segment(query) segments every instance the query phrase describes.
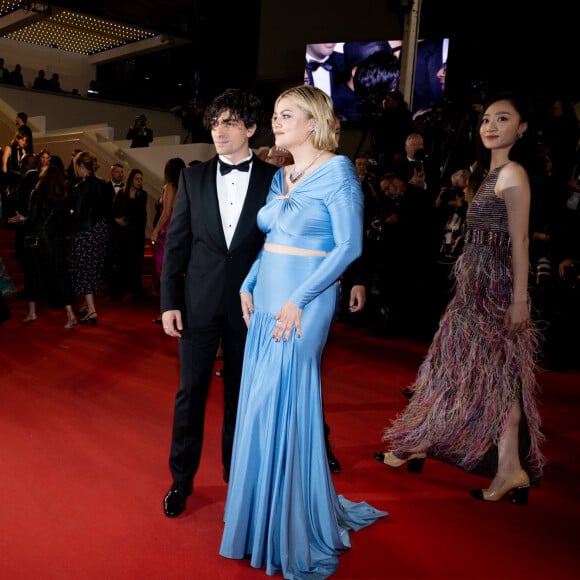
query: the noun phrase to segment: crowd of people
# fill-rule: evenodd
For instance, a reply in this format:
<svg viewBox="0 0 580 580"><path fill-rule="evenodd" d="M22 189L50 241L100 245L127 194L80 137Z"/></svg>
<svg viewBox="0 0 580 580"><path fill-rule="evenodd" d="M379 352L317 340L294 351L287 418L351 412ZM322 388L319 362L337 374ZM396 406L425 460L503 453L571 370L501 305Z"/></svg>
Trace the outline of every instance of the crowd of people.
<svg viewBox="0 0 580 580"><path fill-rule="evenodd" d="M64 307L66 312L66 329L74 329L78 323L97 327L98 317L95 296L108 292L112 300L121 300L128 294L134 301L146 298L143 283L143 261L145 250L148 193L143 189L143 170L133 168L124 184L124 166L114 163L110 169L110 180L98 176L99 164L97 157L90 151L74 149L68 170L60 157L43 148L37 152L27 152L28 137L20 125L15 135L3 152L3 168L0 178L2 197L2 226L14 229L15 256L24 274L24 286L20 295L28 304L28 312L22 322L28 324L38 319L37 306ZM17 119L27 118L24 113L18 113Z"/></svg>
<svg viewBox="0 0 580 580"><path fill-rule="evenodd" d="M250 565L287 578L328 577L337 569L339 555L350 547L349 534L388 515L364 501L354 503L336 493L331 474L340 470L329 444L320 368L327 339L337 317L366 326L370 334L408 335L432 341L413 385L401 385L410 404L384 428L384 449L373 456L385 466L419 472L427 458L441 460L491 478L489 487L470 491L475 499L493 503L509 496L513 503L524 504L543 474L541 419L537 400L536 365L574 314L557 312L553 301L561 288L578 289L580 179L578 118L566 116L566 103L558 99L543 122L541 140L525 102L512 93L485 95L461 159L437 140L444 133L411 118L407 107L390 110L391 101L401 102L391 90L379 102L370 150L351 159L340 153L340 122L330 97L317 86L303 85L282 91L274 104L270 123L275 142L259 156L249 147L264 119L263 103L249 91L232 88L215 97L206 107L203 120L217 151L212 160L186 165L179 157L167 160L152 236L155 249L155 270L162 331L179 342L179 383L175 399L169 462L172 482L162 501L165 515L172 519L184 513L201 460L206 401L217 351L223 356L224 409L221 450L224 481L228 486L220 554L227 558L249 558ZM39 301L65 308L67 330L79 323L97 325L96 296L105 281L113 299L142 299L147 192L142 190L143 170L132 167L124 184L124 166L113 164L109 182L98 177L99 162L90 151L74 151L71 175L50 151L26 152L28 137L20 127L3 155L3 188L9 223L17 228L16 249L26 277L22 296L28 303L27 325L35 321ZM398 147L380 137L397 115Z"/></svg>
<svg viewBox="0 0 580 580"><path fill-rule="evenodd" d="M41 68L31 85L31 89L49 91L58 93L63 91L60 85L59 73L55 72L48 79L46 76L46 71ZM22 66L16 63L11 71L6 67L4 58L0 58L0 82L9 85L21 87L26 86L22 71Z"/></svg>
<svg viewBox="0 0 580 580"><path fill-rule="evenodd" d="M428 167L423 135L416 129L406 136L404 154L390 160L366 155L352 161L335 154L338 121L326 93L308 85L285 91L277 100L272 118L275 146L263 150L264 160L277 167L264 204L252 198L257 226L267 237L258 248L237 235L247 214L248 172L263 174L263 166L246 145L257 128L250 108L239 95L223 94L207 110L218 157L189 170L178 192L165 244L173 265L161 277L162 324L167 335L180 339L181 377L175 408L170 464L173 482L163 501L166 516L178 517L186 508L202 452L205 399L216 347L223 345L226 394L222 448L223 472L228 489L220 554L230 558L250 558L250 565L289 577L303 577L315 569L325 577L333 573L345 544L335 540L387 514L364 503L355 504L335 495L330 474L320 379L320 363L326 339L341 303L340 286L354 263L363 275L381 305L391 287L404 284L386 309L400 315L402 325L409 325L415 310L429 302L423 295L429 283L430 243L438 233L436 249L445 273L444 293L451 300L445 308L428 354L412 387L404 389L411 400L407 410L384 432L390 450L374 454L386 466L420 471L426 457L443 460L492 478L488 488L472 490L473 498L494 503L509 495L514 503L527 504L530 486L536 485L544 469L534 367L539 349L539 335L529 293L528 233L540 154L532 124L522 103L509 93L486 100L477 129L478 154L469 165L452 172L449 185L442 185L435 167ZM238 292L248 336L241 335L236 320ZM242 247L257 256L242 268ZM239 386L237 417L231 417L232 400ZM218 234L199 229L199 221L209 221ZM439 422L429 419L432 408L438 409ZM316 506L316 518L301 513ZM244 194L233 202L232 189ZM403 299L410 309L399 314ZM399 260L384 262L396 252ZM283 515L297 513L290 523Z"/></svg>

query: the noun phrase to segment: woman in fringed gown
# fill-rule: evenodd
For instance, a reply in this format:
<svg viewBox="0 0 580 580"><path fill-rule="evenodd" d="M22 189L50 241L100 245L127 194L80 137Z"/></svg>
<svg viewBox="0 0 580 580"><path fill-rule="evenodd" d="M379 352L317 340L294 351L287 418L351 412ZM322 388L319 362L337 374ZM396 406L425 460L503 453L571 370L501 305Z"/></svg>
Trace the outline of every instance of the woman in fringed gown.
<svg viewBox="0 0 580 580"><path fill-rule="evenodd" d="M408 471L421 472L425 456L443 459L464 469L493 478L488 488L472 490L471 495L477 499L495 502L510 493L512 503L527 504L529 486L538 483L545 461L539 448L543 439L536 399L538 388L535 375L535 357L538 347L537 331L531 322L528 289L528 227L530 207L530 185L524 162L531 168L537 156L536 146L524 107L513 93L503 93L490 99L483 112L479 126L480 150L477 166L485 175L468 211L464 251L455 265L456 293L447 307L426 357L419 369L410 403L385 432L383 440L389 445L390 452L374 454L378 461L394 468L407 464Z"/></svg>
<svg viewBox="0 0 580 580"><path fill-rule="evenodd" d="M265 244L241 288L242 313L248 327L231 470L220 554L230 558L250 557L251 565L271 575L281 572L285 579L326 578L337 569L339 555L350 547L349 531L363 528L386 514L364 502L354 503L336 494L326 458L322 408L320 367L321 357L339 300L339 278L348 265L361 254L362 242L362 192L351 160L331 152L336 149L334 113L330 99L322 90L309 86L300 86L283 92L276 101L272 124L277 146L292 152L295 163L276 172L266 204L258 214L258 225L266 234Z"/></svg>

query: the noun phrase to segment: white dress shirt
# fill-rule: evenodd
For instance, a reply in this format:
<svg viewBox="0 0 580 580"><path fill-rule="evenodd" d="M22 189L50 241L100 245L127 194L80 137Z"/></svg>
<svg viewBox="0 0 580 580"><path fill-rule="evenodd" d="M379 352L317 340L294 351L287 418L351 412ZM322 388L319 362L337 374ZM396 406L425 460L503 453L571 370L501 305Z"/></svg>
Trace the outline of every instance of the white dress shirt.
<svg viewBox="0 0 580 580"><path fill-rule="evenodd" d="M222 223L223 230L228 248L229 248L237 226L241 213L247 192L252 168L252 164L248 172L233 170L225 175L221 175L218 162L216 181L218 196L219 207ZM231 164L224 156L218 156L225 163ZM242 162L252 157L251 155L239 161Z"/></svg>
<svg viewBox="0 0 580 580"><path fill-rule="evenodd" d="M318 88L324 91L328 96L332 96L331 72L327 70L321 66L316 70L312 72L313 84ZM314 61L317 59L313 59L307 55L306 58L307 61ZM330 58L328 57L317 62L325 62Z"/></svg>

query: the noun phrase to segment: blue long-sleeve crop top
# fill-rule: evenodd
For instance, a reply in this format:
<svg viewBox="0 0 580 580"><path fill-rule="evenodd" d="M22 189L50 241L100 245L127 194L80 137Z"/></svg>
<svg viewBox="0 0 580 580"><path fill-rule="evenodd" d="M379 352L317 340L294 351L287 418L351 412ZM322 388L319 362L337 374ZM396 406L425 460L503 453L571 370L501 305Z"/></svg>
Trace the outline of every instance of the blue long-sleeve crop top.
<svg viewBox="0 0 580 580"><path fill-rule="evenodd" d="M357 174L351 161L345 156L334 156L303 178L286 196L284 190L284 174L282 168L275 174L265 206L259 211L257 219L258 226L266 235L265 242L299 248L327 252L318 269L299 285L289 297L290 301L301 308L336 281L352 261L359 257L362 250L363 210L363 196ZM263 248L241 286L241 292L252 292L255 285Z"/></svg>

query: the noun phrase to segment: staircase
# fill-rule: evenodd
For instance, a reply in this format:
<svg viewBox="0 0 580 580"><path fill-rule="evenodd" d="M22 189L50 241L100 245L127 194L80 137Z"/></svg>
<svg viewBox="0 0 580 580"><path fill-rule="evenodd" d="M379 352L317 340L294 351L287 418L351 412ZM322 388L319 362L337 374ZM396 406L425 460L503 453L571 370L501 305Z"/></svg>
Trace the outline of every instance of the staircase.
<svg viewBox="0 0 580 580"><path fill-rule="evenodd" d="M24 276L20 266L15 256L15 244L14 240L15 236L15 229L6 224L4 220L0 220L0 256L3 261L7 271L17 288L19 293L23 288L24 280ZM13 294L9 299L11 299L17 294Z"/></svg>

